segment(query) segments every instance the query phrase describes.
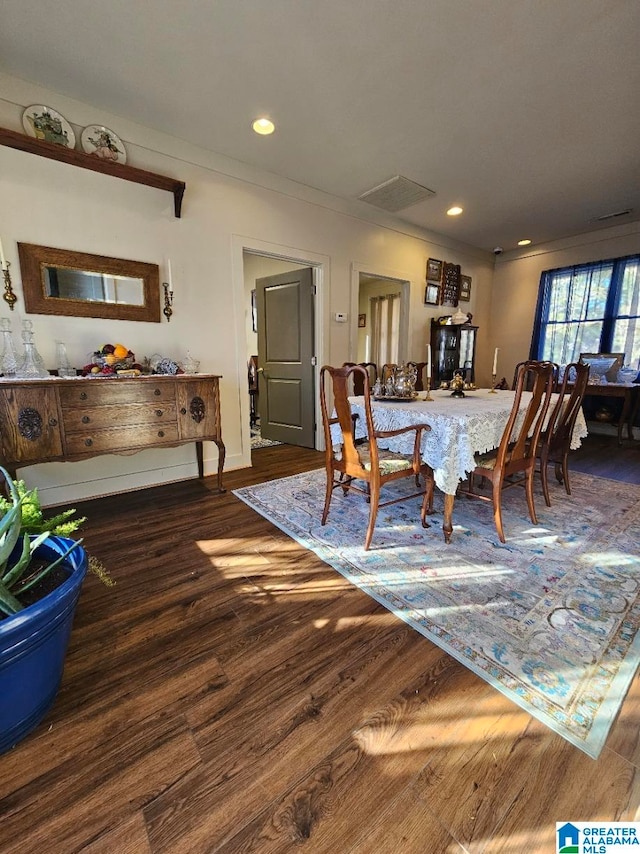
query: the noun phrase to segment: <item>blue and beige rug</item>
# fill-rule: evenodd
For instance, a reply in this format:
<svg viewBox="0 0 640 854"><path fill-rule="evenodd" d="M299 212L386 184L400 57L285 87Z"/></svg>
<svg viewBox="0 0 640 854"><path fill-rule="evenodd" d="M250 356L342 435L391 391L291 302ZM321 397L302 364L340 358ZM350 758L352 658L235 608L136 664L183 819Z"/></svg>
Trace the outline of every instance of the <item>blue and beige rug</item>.
<svg viewBox="0 0 640 854"><path fill-rule="evenodd" d="M460 499L455 502L453 544L445 546L442 535L442 503L437 490L431 529L420 526L418 499L380 509L370 552L362 548L369 510L363 495L335 493L326 527L320 525L325 489L324 469L236 490L237 496L344 576L350 581L530 713L593 758L598 756L637 667L640 654L640 553L640 486L572 473L572 497L552 481L552 508L546 508L540 495L536 502L539 525L533 526L528 518L523 488L509 489L502 498L506 544L501 544L496 535L490 503ZM402 490L414 486L410 478L387 487Z"/></svg>

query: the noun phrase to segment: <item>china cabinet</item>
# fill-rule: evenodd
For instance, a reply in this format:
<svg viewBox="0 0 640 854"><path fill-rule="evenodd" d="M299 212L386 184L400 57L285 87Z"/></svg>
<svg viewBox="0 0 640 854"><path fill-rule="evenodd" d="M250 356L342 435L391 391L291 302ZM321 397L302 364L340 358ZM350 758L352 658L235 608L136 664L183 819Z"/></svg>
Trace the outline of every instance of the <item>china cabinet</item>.
<svg viewBox="0 0 640 854"><path fill-rule="evenodd" d="M459 370L465 372L465 379L471 382L475 382L475 360L476 338L478 327L467 324L455 325L442 325L436 320L431 321L432 373L432 387L436 388L443 382L449 382L452 378L454 373Z"/></svg>

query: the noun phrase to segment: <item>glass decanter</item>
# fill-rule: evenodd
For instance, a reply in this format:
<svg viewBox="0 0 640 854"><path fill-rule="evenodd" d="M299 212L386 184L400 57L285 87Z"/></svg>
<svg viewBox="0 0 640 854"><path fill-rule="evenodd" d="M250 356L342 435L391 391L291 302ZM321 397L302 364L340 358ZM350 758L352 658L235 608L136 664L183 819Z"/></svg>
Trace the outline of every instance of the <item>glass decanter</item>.
<svg viewBox="0 0 640 854"><path fill-rule="evenodd" d="M76 376L75 368L71 367L69 362L65 343L59 340L56 345L57 359L57 364L58 376L63 377L71 377Z"/></svg>
<svg viewBox="0 0 640 854"><path fill-rule="evenodd" d="M11 330L11 325L10 320L3 317L0 321L0 330L2 334L2 343L3 345L2 356L0 360L0 369L4 377L15 377L18 367L18 360L14 346Z"/></svg>
<svg viewBox="0 0 640 854"><path fill-rule="evenodd" d="M22 378L41 378L48 377L49 373L44 366L44 362L37 349L33 340L32 321L25 319L23 322L23 329L21 333L24 349L24 356L18 370L18 376Z"/></svg>

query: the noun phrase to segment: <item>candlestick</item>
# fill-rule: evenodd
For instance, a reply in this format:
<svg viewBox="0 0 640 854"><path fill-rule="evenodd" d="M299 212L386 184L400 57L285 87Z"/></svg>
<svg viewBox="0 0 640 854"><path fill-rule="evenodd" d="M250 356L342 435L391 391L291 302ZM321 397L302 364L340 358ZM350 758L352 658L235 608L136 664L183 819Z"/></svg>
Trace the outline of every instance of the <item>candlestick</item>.
<svg viewBox="0 0 640 854"><path fill-rule="evenodd" d="M13 292L9 269L10 265L3 256L3 262L2 273L4 281L4 291L3 298L8 304L11 311L14 311L14 306L17 300L17 296Z"/></svg>
<svg viewBox="0 0 640 854"><path fill-rule="evenodd" d="M173 302L173 290L170 289L169 283L165 282L162 284L164 292L164 302L163 313L169 323L171 318L173 312L172 308Z"/></svg>
<svg viewBox="0 0 640 854"><path fill-rule="evenodd" d="M491 388L489 393L497 393L495 386L496 386L497 379L497 375L494 370L494 372L492 375L492 383Z"/></svg>
<svg viewBox="0 0 640 854"><path fill-rule="evenodd" d="M494 358L493 362L492 375L497 375L497 360L498 356L499 348L496 348L494 352Z"/></svg>
<svg viewBox="0 0 640 854"><path fill-rule="evenodd" d="M426 381L427 389L427 393L425 397L424 396L424 401L432 401L435 399L431 396L430 392L431 386L431 377L427 375Z"/></svg>

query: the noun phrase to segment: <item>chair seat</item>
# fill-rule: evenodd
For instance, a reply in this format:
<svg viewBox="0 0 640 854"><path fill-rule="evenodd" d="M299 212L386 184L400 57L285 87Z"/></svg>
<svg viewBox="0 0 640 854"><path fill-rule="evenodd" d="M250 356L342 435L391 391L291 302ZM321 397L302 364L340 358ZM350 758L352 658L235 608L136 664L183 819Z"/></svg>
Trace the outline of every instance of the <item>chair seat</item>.
<svg viewBox="0 0 640 854"><path fill-rule="evenodd" d="M386 475L412 468L413 463L411 458L385 450L379 449L378 453L379 457L379 467L382 474ZM372 467L368 447L361 445L358 449L363 466L366 470L371 471Z"/></svg>

